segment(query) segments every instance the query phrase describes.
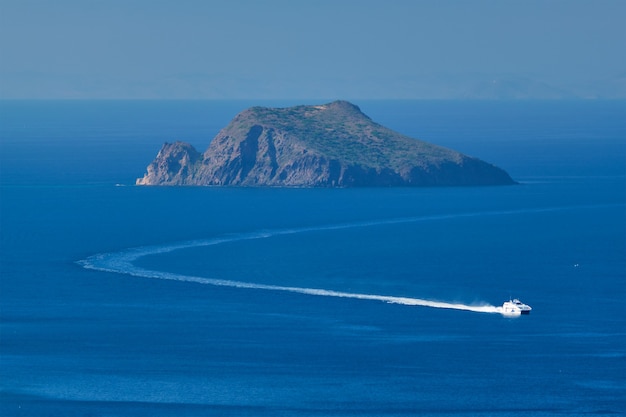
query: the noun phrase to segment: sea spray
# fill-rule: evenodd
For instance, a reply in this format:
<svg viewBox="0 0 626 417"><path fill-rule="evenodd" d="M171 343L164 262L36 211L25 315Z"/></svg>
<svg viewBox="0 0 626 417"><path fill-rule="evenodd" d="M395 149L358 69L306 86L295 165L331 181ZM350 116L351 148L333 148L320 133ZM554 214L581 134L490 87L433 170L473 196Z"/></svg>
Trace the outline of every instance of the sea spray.
<svg viewBox="0 0 626 417"><path fill-rule="evenodd" d="M97 254L76 262L85 268L89 269L123 274L140 277L200 283L201 284L260 290L281 291L311 295L379 301L396 304L487 313L498 313L509 316L518 315L505 313L503 307L486 304L472 305L406 297L343 292L334 290L260 284L249 282L191 276L151 270L138 267L132 263L143 256L162 254L180 250L246 240L264 239L279 236L311 232L330 231L388 225L484 216L499 216L557 211L574 209L623 206L623 204L607 204L603 205L568 206L527 209L473 212L398 218L285 229L266 230L230 235L221 237L180 242L170 244L132 248L117 252Z"/></svg>
<svg viewBox="0 0 626 417"><path fill-rule="evenodd" d="M240 241L260 239L311 232L330 231L388 225L484 216L499 216L557 211L581 208L613 207L617 205L600 205L551 207L528 209L471 212L397 218L294 228L256 231L213 238L180 242L169 244L131 248L117 252L97 254L76 262L87 269L117 273L140 277L200 283L200 284L272 291L282 291L309 295L381 301L396 304L487 313L499 313L507 316L502 307L488 304L472 305L406 297L383 295L354 293L323 289L283 286L192 276L145 269L134 265L134 261L144 256L168 253L173 251Z"/></svg>
<svg viewBox="0 0 626 417"><path fill-rule="evenodd" d="M352 293L325 289L283 286L185 275L146 269L134 265L135 260L145 256L168 253L173 251L197 247L217 245L230 242L268 238L276 236L319 231L328 231L362 227L448 219L453 218L492 215L503 215L534 211L556 210L560 208L543 209L477 212L402 218L308 227L260 231L206 239L196 240L156 246L148 246L128 249L118 252L98 254L77 262L84 267L89 269L124 274L139 277L199 283L200 284L272 291L282 291L309 295L379 301L395 304L457 310L486 313L502 313L502 308L487 304L471 305L415 298L372 294Z"/></svg>
<svg viewBox="0 0 626 417"><path fill-rule="evenodd" d="M387 219L348 223L285 229L267 230L230 235L221 237L188 241L162 245L132 248L116 252L93 255L76 263L87 269L117 273L146 278L191 282L208 285L225 286L238 288L289 292L309 295L379 301L396 304L487 313L497 313L504 314L503 307L486 304L472 305L406 297L346 292L324 289L284 286L192 276L145 269L134 265L134 261L144 256L168 253L173 251L240 241L270 238L276 236L323 231L328 231L396 224L444 220L456 218L486 216L510 215L565 210L584 207L589 208L599 206L575 206L527 209L473 212Z"/></svg>
<svg viewBox="0 0 626 417"><path fill-rule="evenodd" d="M457 303L450 303L416 298L346 292L324 289L271 285L240 281L217 279L150 270L135 266L123 260L112 257L105 257L95 261L91 258L80 262L85 268L109 272L114 272L138 277L169 280L187 282L191 282L208 285L232 287L237 288L287 292L318 296L345 298L380 301L394 304L469 311L487 313L501 313L503 308L490 305L469 305Z"/></svg>

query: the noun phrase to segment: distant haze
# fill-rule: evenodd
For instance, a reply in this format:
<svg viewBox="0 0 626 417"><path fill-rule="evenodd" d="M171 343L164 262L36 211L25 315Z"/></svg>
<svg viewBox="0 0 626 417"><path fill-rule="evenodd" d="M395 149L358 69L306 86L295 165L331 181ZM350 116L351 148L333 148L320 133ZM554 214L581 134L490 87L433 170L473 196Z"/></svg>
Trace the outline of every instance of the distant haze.
<svg viewBox="0 0 626 417"><path fill-rule="evenodd" d="M322 0L310 1L282 0L80 1L0 0L0 98L241 99L321 98L326 99L511 99L626 98L626 1L615 0L521 1Z"/></svg>

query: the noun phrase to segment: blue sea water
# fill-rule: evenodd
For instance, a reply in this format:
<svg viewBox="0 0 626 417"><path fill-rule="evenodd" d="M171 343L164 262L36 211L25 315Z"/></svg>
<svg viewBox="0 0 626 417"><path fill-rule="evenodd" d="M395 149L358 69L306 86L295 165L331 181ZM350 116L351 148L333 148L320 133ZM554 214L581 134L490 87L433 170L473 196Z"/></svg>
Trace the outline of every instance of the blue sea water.
<svg viewBox="0 0 626 417"><path fill-rule="evenodd" d="M165 141L186 140L201 149L238 111L257 103L238 101L93 101L0 101L0 416L315 416L372 415L481 416L626 415L626 103L617 101L527 102L367 101L358 104L372 119L403 133L465 152L503 167L521 184L509 187L349 189L148 188L131 186ZM512 295L533 306L531 315L512 319L499 314L435 308L347 296L331 296L328 291L476 305L500 305ZM118 260L129 250L142 254L130 266ZM268 102L259 104L288 105L292 102ZM305 295L292 289L313 289Z"/></svg>

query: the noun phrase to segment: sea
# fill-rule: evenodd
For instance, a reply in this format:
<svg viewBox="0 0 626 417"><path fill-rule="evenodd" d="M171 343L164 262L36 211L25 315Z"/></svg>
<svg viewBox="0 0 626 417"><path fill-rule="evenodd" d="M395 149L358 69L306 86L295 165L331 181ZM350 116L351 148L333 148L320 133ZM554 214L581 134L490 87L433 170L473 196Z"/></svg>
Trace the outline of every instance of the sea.
<svg viewBox="0 0 626 417"><path fill-rule="evenodd" d="M298 416L626 416L626 101L354 101L372 120L409 136L458 150L506 169L518 185L492 187L310 189L205 187L140 187L134 185L165 141L187 140L200 150L240 111L253 105L323 104L320 100L244 101L0 101L0 416ZM529 315L512 317L501 314L502 303L516 297L533 308Z"/></svg>

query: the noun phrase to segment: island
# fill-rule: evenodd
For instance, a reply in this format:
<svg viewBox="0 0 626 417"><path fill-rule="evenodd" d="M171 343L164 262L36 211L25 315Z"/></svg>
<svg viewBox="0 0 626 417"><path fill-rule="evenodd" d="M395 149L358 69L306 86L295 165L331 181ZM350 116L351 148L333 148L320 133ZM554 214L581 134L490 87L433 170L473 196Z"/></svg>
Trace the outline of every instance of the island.
<svg viewBox="0 0 626 417"><path fill-rule="evenodd" d="M449 149L403 135L374 122L355 105L346 101L336 101L322 105L305 105L283 108L253 107L241 112L213 138L205 152L201 153L186 142L165 143L142 178L136 180L137 185L288 187L377 187L472 186L507 185L515 183L505 171L491 164Z"/></svg>

